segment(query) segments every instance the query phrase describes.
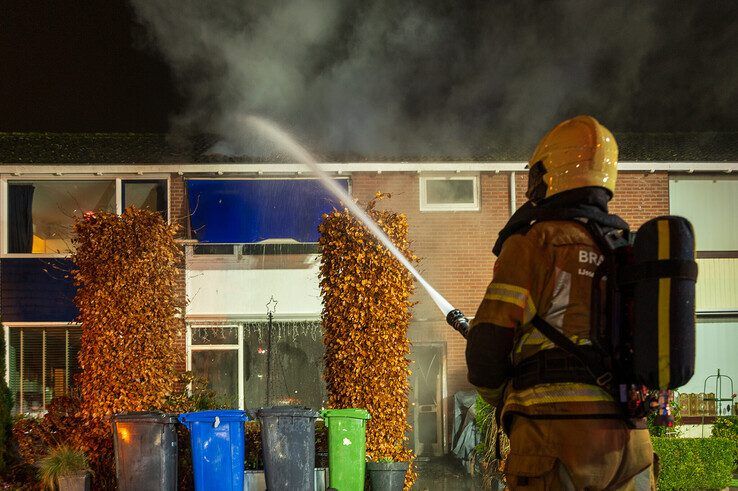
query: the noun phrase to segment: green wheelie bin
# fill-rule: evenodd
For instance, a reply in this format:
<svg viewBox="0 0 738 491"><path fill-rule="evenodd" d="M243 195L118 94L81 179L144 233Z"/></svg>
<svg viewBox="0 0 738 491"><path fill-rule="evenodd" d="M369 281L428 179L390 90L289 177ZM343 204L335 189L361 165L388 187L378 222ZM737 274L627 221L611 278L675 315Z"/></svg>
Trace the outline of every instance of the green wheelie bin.
<svg viewBox="0 0 738 491"><path fill-rule="evenodd" d="M330 409L322 411L321 415L324 419L328 434L329 486L338 491L363 491L365 478L366 442L366 421L371 418L369 412L363 409Z"/></svg>

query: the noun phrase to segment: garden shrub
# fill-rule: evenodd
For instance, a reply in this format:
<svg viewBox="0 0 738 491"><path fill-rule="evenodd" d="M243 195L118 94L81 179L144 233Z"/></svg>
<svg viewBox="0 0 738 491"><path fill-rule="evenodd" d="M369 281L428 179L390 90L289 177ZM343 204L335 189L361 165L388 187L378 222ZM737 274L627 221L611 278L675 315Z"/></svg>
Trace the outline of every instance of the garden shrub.
<svg viewBox="0 0 738 491"><path fill-rule="evenodd" d="M190 371L178 373L175 384L176 390L167 396L161 407L162 412L181 414L182 413L229 408L228 402L209 388L208 381L206 378L196 376Z"/></svg>
<svg viewBox="0 0 738 491"><path fill-rule="evenodd" d="M738 451L738 441L724 438L676 438L654 437L653 441L654 451L658 454L660 463L660 472L658 482L658 489L662 491L671 490L721 489L731 484L735 458Z"/></svg>
<svg viewBox="0 0 738 491"><path fill-rule="evenodd" d="M738 416L727 416L716 418L712 430L712 436L718 438L727 438L735 441L738 448ZM734 472L738 474L738 454L736 454L734 464Z"/></svg>
<svg viewBox="0 0 738 491"><path fill-rule="evenodd" d="M262 443L261 436L261 427L259 421L250 421L245 423L245 468L248 470L264 470Z"/></svg>
<svg viewBox="0 0 738 491"><path fill-rule="evenodd" d="M365 227L346 210L325 214L320 226L321 266L322 318L324 331L325 357L324 377L326 382L329 408L364 408L370 412L371 418L367 424L367 460L388 459L413 462L413 455L406 445L409 377L408 358L410 345L407 334L410 319L411 295L414 289L413 277L388 250L377 241ZM366 207L367 213L376 221L403 254L411 261L417 260L410 249L407 220L404 215L375 209L375 202L384 196L379 193ZM406 490L413 484L415 470L407 473Z"/></svg>
<svg viewBox="0 0 738 491"><path fill-rule="evenodd" d="M114 488L115 481L111 419L115 413L161 409L174 387L176 376L173 370L182 355L176 344L184 335L184 323L177 318L178 308L175 287L182 255L174 240L177 227L166 223L158 212L129 208L120 216L113 213L87 213L75 222L73 239L76 249L72 256L75 266L73 275L77 291L75 299L82 328L81 344L78 358L81 370L78 381L81 392L79 435L80 445L89 457L93 469L96 489Z"/></svg>
<svg viewBox="0 0 738 491"><path fill-rule="evenodd" d="M497 482L504 483L504 459L509 451L509 441L506 435L499 430L495 417L495 408L486 403L478 393L475 404L476 414L475 420L480 436L480 442L475 449L475 460L479 467L485 489L492 489Z"/></svg>
<svg viewBox="0 0 738 491"><path fill-rule="evenodd" d="M10 456L9 452L12 424L11 409L12 411L12 395L5 381L5 377L3 375L0 379L0 476L4 473L9 462ZM0 367L2 367L0 373L4 374L5 366L5 337L0 335Z"/></svg>
<svg viewBox="0 0 738 491"><path fill-rule="evenodd" d="M54 442L50 439L50 435L44 430L41 424L42 420L34 417L19 417L13 425L12 430L13 437L17 446L18 454L21 460L25 463L32 465L40 459Z"/></svg>
<svg viewBox="0 0 738 491"><path fill-rule="evenodd" d="M79 402L75 397L57 396L46 406L47 412L42 418L30 417L18 417L12 427L13 436L20 458L29 465L34 465L48 452L50 448L62 445L72 444L75 438L74 433L79 421L77 417Z"/></svg>
<svg viewBox="0 0 738 491"><path fill-rule="evenodd" d="M712 437L727 438L738 440L738 416L726 416L716 418L712 430Z"/></svg>
<svg viewBox="0 0 738 491"><path fill-rule="evenodd" d="M66 396L57 396L46 406L47 412L42 418L30 417L17 417L12 426L12 432L13 440L12 445L14 461L11 468L5 473L6 481L19 488L33 487L37 479L35 466L48 452L52 448L62 445L74 445L75 439L75 430L78 425L77 413L79 408L79 402L77 398Z"/></svg>

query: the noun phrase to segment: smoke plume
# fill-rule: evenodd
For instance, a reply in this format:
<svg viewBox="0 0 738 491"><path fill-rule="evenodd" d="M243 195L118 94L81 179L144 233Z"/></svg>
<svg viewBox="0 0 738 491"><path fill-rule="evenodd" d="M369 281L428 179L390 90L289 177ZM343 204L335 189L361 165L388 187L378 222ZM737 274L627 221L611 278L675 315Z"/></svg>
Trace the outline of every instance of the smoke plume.
<svg viewBox="0 0 738 491"><path fill-rule="evenodd" d="M647 97L658 97L648 73L664 52L681 42L676 32L665 42L663 16L653 2L516 1L512 2L389 0L213 0L131 0L156 46L171 64L190 106L173 120L173 131L186 134L205 131L230 136L236 118L247 113L268 117L289 128L323 158L388 159L437 158L481 158L515 148L517 153L527 155L541 134L559 120L581 113L591 113L612 129L669 129L667 113L657 115L646 125L637 110L648 107ZM735 88L726 92L708 91L722 104L737 103ZM659 69L671 69L677 75L686 68L675 62Z"/></svg>

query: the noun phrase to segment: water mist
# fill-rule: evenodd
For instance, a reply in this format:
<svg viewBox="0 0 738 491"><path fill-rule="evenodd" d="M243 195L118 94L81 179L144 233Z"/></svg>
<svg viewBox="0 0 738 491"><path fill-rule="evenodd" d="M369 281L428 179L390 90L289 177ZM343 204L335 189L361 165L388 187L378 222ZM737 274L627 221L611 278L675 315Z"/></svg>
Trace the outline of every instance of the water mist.
<svg viewBox="0 0 738 491"><path fill-rule="evenodd" d="M371 233L380 241L415 278L423 287L445 316L448 323L465 337L469 326L467 319L461 311L455 308L419 274L417 270L397 248L392 241L376 223L354 201L343 188L342 188L322 170L309 152L288 134L274 123L262 118L254 116L246 116L238 119L246 126L253 129L285 150L296 159L310 168L320 180L326 189L343 202L349 211L366 226Z"/></svg>

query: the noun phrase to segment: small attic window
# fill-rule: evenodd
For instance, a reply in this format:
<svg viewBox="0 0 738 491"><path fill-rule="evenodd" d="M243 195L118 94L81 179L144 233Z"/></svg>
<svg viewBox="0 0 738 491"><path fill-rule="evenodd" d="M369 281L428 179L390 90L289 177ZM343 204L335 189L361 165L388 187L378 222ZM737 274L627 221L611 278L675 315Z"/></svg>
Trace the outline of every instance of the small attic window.
<svg viewBox="0 0 738 491"><path fill-rule="evenodd" d="M479 211L479 178L476 174L471 176L420 176L420 211Z"/></svg>

